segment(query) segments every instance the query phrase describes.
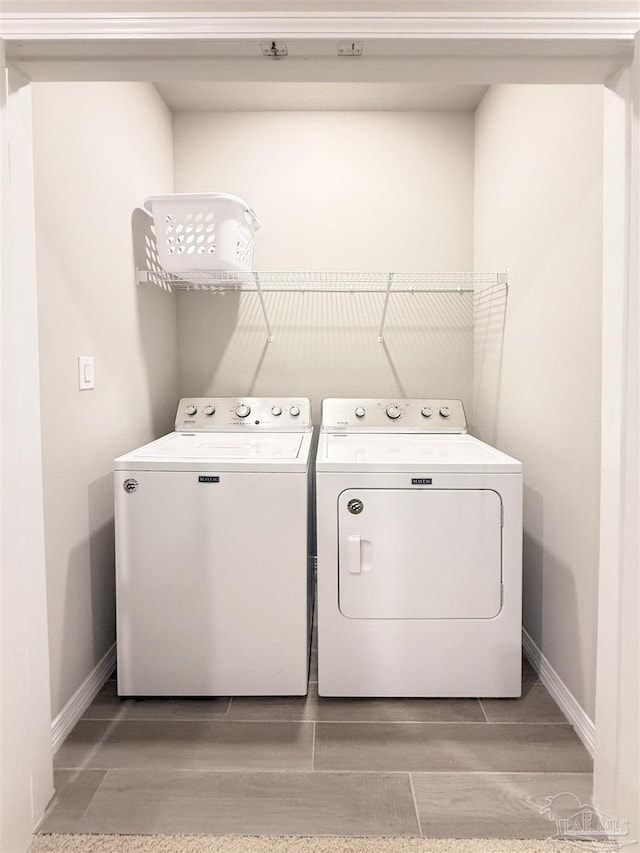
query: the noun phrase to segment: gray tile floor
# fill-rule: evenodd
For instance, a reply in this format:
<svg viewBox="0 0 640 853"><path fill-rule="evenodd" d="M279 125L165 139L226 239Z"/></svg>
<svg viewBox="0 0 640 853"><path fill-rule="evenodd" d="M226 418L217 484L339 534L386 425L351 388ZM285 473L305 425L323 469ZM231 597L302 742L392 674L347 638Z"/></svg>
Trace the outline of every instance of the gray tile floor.
<svg viewBox="0 0 640 853"><path fill-rule="evenodd" d="M556 826L540 813L546 797L569 791L585 802L591 798L591 762L587 752L531 668L525 661L522 698L500 700L328 699L317 696L316 653L314 648L308 698L256 698L185 700L118 700L115 681L109 681L54 758L56 794L40 829L45 832L312 835L541 838L552 834Z"/></svg>

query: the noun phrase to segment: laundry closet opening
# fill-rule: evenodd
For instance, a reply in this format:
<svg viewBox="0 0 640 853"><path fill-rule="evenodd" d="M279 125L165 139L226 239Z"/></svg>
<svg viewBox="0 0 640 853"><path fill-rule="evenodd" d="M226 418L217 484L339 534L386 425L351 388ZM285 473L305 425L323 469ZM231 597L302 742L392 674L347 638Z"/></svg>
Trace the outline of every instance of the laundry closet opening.
<svg viewBox="0 0 640 853"><path fill-rule="evenodd" d="M556 679L557 697L584 741L592 746L595 693L600 497L600 429L604 86L594 85L465 85L115 82L33 84L34 150L45 522L53 720L64 717L79 686L112 664L115 638L112 459L172 429L177 399L191 395L310 396L317 425L323 397L442 397L462 399L472 433L524 462L524 645L537 670ZM369 293L291 292L266 295L275 339L267 342L258 294L172 293L151 284L135 284L135 212L150 194L225 191L247 199L263 223L255 238L254 270L368 273L509 270L509 288L495 293L401 293L390 299L383 343L378 340L382 295ZM77 391L77 356L95 357L95 390Z"/></svg>

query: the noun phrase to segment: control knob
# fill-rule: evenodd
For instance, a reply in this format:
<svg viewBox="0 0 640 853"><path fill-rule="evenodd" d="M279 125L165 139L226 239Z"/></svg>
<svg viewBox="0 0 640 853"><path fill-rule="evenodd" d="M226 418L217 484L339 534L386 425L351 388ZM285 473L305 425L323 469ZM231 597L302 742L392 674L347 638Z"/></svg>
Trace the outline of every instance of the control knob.
<svg viewBox="0 0 640 853"><path fill-rule="evenodd" d="M360 418L364 417L366 413L366 409L365 408L360 406L355 409L355 413L356 417Z"/></svg>
<svg viewBox="0 0 640 853"><path fill-rule="evenodd" d="M401 411L399 407L394 405L387 406L386 412L387 416L393 420L398 419L401 415Z"/></svg>
<svg viewBox="0 0 640 853"><path fill-rule="evenodd" d="M204 414L207 416L212 416L215 412L215 407L211 405L206 405L203 410Z"/></svg>
<svg viewBox="0 0 640 853"><path fill-rule="evenodd" d="M298 417L300 414L300 408L297 406L291 406L290 410L289 411L291 416L294 417Z"/></svg>
<svg viewBox="0 0 640 853"><path fill-rule="evenodd" d="M440 415L444 418L448 418L450 416L451 412L449 407L445 406L442 406L439 411Z"/></svg>
<svg viewBox="0 0 640 853"><path fill-rule="evenodd" d="M185 413L189 416L194 416L197 412L197 406L192 404L188 405L187 405L185 409Z"/></svg>
<svg viewBox="0 0 640 853"><path fill-rule="evenodd" d="M241 404L236 408L235 412L238 417L242 418L246 418L250 414L251 410L249 406L245 404Z"/></svg>
<svg viewBox="0 0 640 853"><path fill-rule="evenodd" d="M430 418L431 417L433 413L431 408L429 407L422 407L421 412L422 416L426 418Z"/></svg>
<svg viewBox="0 0 640 853"><path fill-rule="evenodd" d="M271 410L272 415L276 416L280 416L282 413L282 408L279 406L273 406Z"/></svg>

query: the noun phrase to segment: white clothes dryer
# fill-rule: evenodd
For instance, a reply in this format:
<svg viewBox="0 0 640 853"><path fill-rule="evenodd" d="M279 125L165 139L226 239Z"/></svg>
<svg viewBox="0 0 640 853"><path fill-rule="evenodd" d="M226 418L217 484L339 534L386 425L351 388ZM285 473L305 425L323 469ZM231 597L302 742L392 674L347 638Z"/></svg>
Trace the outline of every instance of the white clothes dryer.
<svg viewBox="0 0 640 853"><path fill-rule="evenodd" d="M303 695L307 693L312 589L309 553L309 468L312 431L309 399L189 398L180 400L174 432L114 460L115 486L118 693L122 696L186 696Z"/></svg>
<svg viewBox="0 0 640 853"><path fill-rule="evenodd" d="M521 463L469 435L462 402L455 400L325 399L316 465L319 692L321 696L512 697L521 695L522 497Z"/></svg>

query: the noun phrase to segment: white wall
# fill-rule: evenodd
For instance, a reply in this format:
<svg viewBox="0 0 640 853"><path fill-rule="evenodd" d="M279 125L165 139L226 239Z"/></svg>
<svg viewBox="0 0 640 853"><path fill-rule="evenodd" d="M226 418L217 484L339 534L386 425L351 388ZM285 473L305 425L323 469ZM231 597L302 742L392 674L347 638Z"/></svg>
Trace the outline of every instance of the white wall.
<svg viewBox="0 0 640 853"><path fill-rule="evenodd" d="M253 206L264 225L255 238L254 269L277 271L392 271L463 270L472 268L473 194L473 114L434 112L263 112L259 113L179 113L174 116L175 184L177 192L222 191L240 195ZM312 397L316 421L324 396L459 396L471 407L472 341L470 296L399 296L391 302L384 347L376 341L383 299L378 295L268 295L266 304L273 318L275 341L268 346L257 296L180 295L178 301L180 351L179 380L181 394L304 394Z"/></svg>
<svg viewBox="0 0 640 853"><path fill-rule="evenodd" d="M172 191L172 133L170 113L151 84L36 84L34 90L35 180L45 526L52 702L54 718L114 642L114 562L112 458L170 429L177 393L176 368L177 353L175 299L164 291L135 286L131 228L132 212L149 193ZM95 356L96 389L79 392L77 383L77 355Z"/></svg>
<svg viewBox="0 0 640 853"><path fill-rule="evenodd" d="M603 375L601 561L600 570L596 723L596 752L594 758L594 804L606 813L629 821L628 838L637 842L624 849L640 849L640 637L638 632L640 601L640 493L639 486L640 461L640 202L632 197L635 188L640 196L640 36L638 32L633 66L611 80L605 91L604 110L604 259L603 300Z"/></svg>
<svg viewBox="0 0 640 853"><path fill-rule="evenodd" d="M0 361L2 368L0 387L0 850L9 853L28 849L32 830L41 817L53 792L50 701L41 460L40 403L38 391L37 291L36 285L31 126L31 92L23 76L11 69L0 79L0 190L2 234L0 245ZM0 39L0 63L3 59L3 45Z"/></svg>
<svg viewBox="0 0 640 853"><path fill-rule="evenodd" d="M496 86L489 90L475 114L475 268L509 268L511 282L503 338L499 320L503 306L486 309L476 340L476 377L474 413L477 434L523 461L525 479L524 534L524 627L590 719L594 720L599 536L601 337L603 91L599 86Z"/></svg>

